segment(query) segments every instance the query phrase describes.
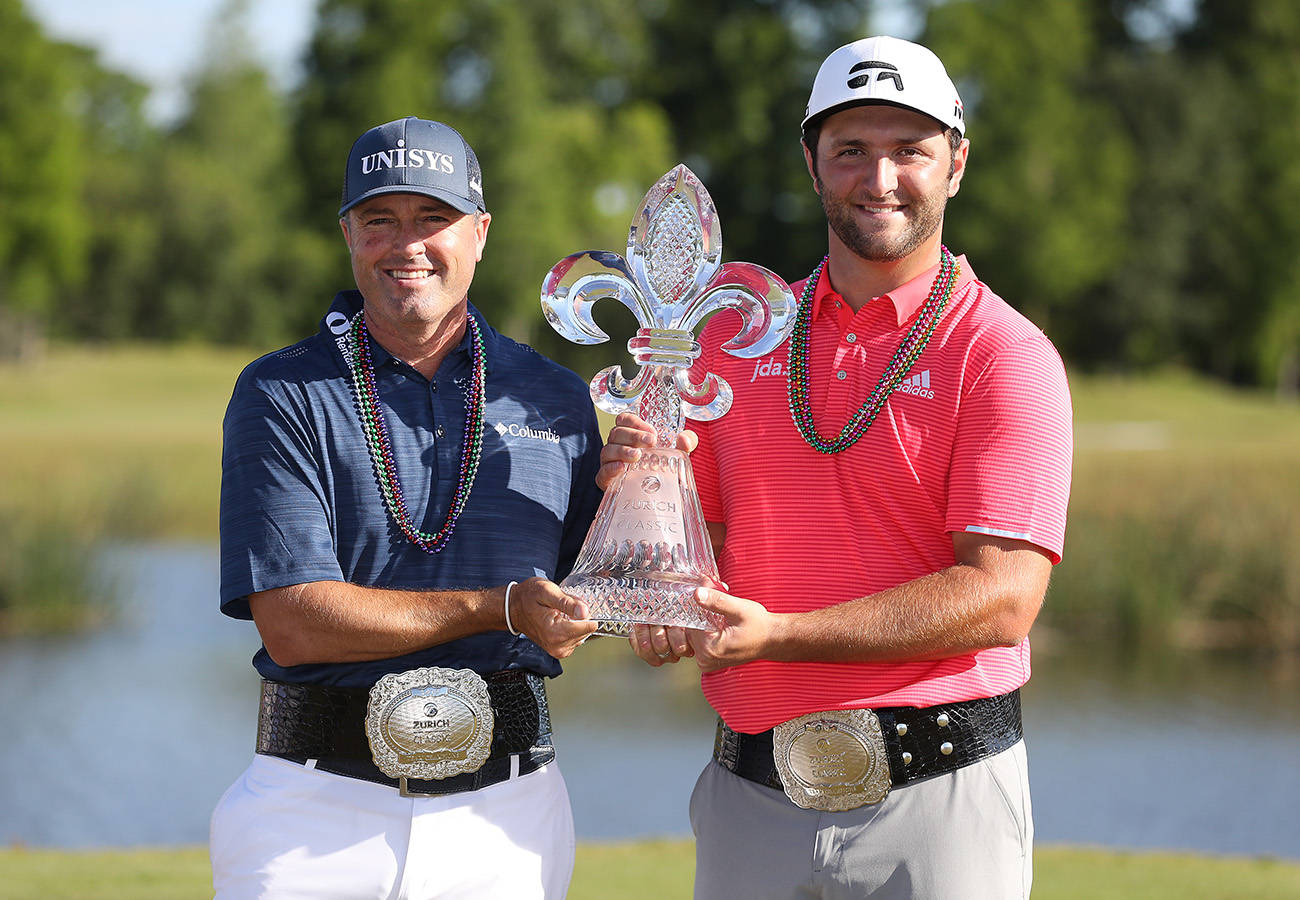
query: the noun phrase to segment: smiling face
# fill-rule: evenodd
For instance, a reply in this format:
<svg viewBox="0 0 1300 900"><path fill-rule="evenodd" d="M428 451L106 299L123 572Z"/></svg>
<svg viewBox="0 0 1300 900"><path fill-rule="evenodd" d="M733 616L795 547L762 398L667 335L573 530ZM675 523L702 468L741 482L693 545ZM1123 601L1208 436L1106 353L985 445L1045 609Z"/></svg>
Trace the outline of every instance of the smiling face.
<svg viewBox="0 0 1300 900"><path fill-rule="evenodd" d="M382 332L415 333L439 326L453 312L464 309L468 290L485 244L490 214L464 214L439 200L418 194L395 193L377 196L349 210L340 221L358 289L364 297L368 324Z"/></svg>
<svg viewBox="0 0 1300 900"><path fill-rule="evenodd" d="M814 158L806 146L805 155L834 238L859 258L872 262L900 261L914 255L936 256L946 201L958 192L969 146L964 139L954 153L940 124L926 115L889 105L863 105L832 114L822 124Z"/></svg>

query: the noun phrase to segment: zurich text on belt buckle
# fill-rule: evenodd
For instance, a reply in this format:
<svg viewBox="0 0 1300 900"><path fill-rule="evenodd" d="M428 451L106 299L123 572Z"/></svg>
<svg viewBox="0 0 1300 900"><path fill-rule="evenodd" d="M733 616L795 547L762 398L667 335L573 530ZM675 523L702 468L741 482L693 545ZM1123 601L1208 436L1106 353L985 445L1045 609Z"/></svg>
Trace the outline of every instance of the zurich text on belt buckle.
<svg viewBox="0 0 1300 900"><path fill-rule="evenodd" d="M407 796L406 779L442 779L479 770L488 757L495 723L486 681L471 670L430 667L385 675L371 689L367 706L366 733L375 765L386 775L398 779L402 795Z"/></svg>
<svg viewBox="0 0 1300 900"><path fill-rule="evenodd" d="M817 711L785 722L773 729L773 757L786 794L798 807L823 811L842 811L881 801L890 791L891 777L883 734L878 716L870 709Z"/></svg>

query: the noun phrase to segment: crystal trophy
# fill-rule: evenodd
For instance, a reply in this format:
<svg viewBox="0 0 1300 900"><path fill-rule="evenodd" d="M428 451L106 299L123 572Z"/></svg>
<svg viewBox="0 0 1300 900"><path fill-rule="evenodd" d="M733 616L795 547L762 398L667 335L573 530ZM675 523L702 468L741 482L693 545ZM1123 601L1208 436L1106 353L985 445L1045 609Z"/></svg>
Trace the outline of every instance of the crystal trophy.
<svg viewBox="0 0 1300 900"><path fill-rule="evenodd" d="M579 344L598 344L609 338L593 321L590 310L597 300L614 297L633 312L640 327L627 346L640 368L633 380L625 380L618 365L601 370L589 384L594 403L607 413L634 412L656 429L656 444L607 489L571 574L560 584L566 592L585 601L602 634L627 635L635 622L709 630L718 624L695 600L696 588L714 586L720 579L687 455L674 447L686 417L706 422L724 415L732 404L732 389L725 379L707 372L695 382L690 369L702 352L693 332L707 314L728 307L741 314L741 330L721 347L736 357L755 358L768 354L791 334L797 305L789 286L771 271L751 263L721 263L721 232L714 205L705 187L688 167L679 164L654 183L631 220L626 259L610 251L586 251L570 255L555 265L544 280L540 300L547 320L564 338Z"/></svg>

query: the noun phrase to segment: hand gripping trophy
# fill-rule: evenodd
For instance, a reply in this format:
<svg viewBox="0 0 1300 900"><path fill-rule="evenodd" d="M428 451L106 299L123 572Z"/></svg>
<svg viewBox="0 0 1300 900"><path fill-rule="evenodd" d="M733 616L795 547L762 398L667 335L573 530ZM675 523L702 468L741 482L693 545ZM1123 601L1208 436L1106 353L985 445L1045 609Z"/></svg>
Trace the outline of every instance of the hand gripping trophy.
<svg viewBox="0 0 1300 900"><path fill-rule="evenodd" d="M618 365L601 370L589 384L594 403L609 413L634 411L657 430L656 444L608 488L571 574L561 583L565 591L585 601L602 634L626 635L635 622L709 629L716 623L695 601L695 589L714 585L719 577L687 455L674 447L686 417L707 422L728 412L733 397L729 383L710 372L694 383L689 370L702 351L693 331L707 314L728 307L740 312L742 329L721 348L738 357L755 358L769 353L790 335L795 323L796 304L789 286L771 271L751 263L721 263L721 232L713 203L702 183L685 165L678 165L655 183L642 200L630 227L626 259L609 251L585 251L568 256L553 267L542 284L541 303L548 322L568 340L584 345L609 340L590 315L595 301L612 296L631 309L641 327L627 345L640 368L633 380L625 380Z"/></svg>

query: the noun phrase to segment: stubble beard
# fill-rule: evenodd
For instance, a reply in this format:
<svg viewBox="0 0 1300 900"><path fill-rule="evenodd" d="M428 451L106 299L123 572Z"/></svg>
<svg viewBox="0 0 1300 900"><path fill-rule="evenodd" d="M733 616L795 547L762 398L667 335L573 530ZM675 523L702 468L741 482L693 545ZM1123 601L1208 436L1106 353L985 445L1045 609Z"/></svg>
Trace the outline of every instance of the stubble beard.
<svg viewBox="0 0 1300 900"><path fill-rule="evenodd" d="M840 241L854 254L865 260L873 262L888 262L905 258L925 243L940 227L947 201L947 185L931 194L913 199L909 204L908 218L902 230L895 234L867 233L854 218L852 204L830 194L818 175L816 182L822 205L829 224Z"/></svg>

